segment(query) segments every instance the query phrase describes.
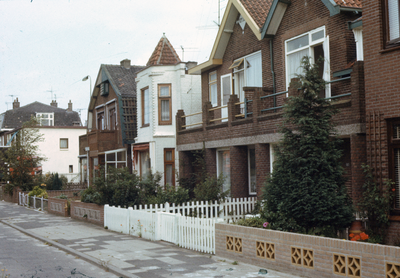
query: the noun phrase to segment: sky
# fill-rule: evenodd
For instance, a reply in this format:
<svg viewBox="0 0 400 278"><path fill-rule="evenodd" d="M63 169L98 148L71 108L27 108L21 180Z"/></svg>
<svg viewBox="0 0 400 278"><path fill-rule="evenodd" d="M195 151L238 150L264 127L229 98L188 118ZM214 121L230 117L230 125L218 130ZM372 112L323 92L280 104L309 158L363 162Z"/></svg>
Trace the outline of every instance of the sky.
<svg viewBox="0 0 400 278"><path fill-rule="evenodd" d="M85 124L89 100L90 80L81 81L87 75L91 76L93 86L101 64L119 64L121 60L130 59L132 65L145 65L161 37L165 34L183 61L197 61L199 64L208 60L218 29L216 23L218 19L218 0L10 0L0 0L0 114L12 108L13 99L18 98L21 106L37 101L47 104L56 99L59 108L67 109L69 100L73 103L73 109L81 114L82 123ZM221 20L228 0L220 0L220 16ZM183 56L181 47L185 48Z"/></svg>

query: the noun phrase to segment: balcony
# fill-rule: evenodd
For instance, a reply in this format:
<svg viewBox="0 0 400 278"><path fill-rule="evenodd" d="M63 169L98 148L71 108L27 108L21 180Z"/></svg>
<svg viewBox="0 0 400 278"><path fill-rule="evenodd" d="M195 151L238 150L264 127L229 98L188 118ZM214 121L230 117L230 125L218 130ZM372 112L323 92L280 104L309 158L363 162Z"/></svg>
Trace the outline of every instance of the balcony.
<svg viewBox="0 0 400 278"><path fill-rule="evenodd" d="M177 140L177 145L192 144L229 139L230 140L241 141L237 138L252 136L278 136L279 125L282 123L282 109L288 97L298 94L298 89L291 86L288 90L275 93L269 88L265 88L245 87L245 100L241 103L236 95L231 96L226 106L212 107L210 102L204 102L202 111L194 114L186 115L183 110L179 110L176 116ZM365 128L365 106L364 85L363 62L359 61L354 64L352 72L350 76L338 77L329 82L331 94L329 98L332 102L340 111L334 118L339 131L343 135L360 132ZM198 117L198 120L193 120L192 117Z"/></svg>

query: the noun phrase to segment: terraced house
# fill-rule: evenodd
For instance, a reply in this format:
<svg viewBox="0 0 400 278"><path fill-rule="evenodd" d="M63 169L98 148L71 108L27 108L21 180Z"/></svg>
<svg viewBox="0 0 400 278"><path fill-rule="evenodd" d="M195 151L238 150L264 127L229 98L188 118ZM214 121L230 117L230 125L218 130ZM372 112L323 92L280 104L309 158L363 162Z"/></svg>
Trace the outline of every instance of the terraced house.
<svg viewBox="0 0 400 278"><path fill-rule="evenodd" d="M186 120L191 116L183 109L177 113L177 148L181 160L180 167L180 174L193 172L193 152L205 148L206 165L209 173L226 176L225 189L230 189L232 197L260 196L262 187L266 177L272 170L274 156L272 147L282 137L278 130L282 120L282 107L287 97L296 92L297 88L290 87L290 83L295 74L301 72L300 63L302 56L309 55L315 63L319 61L320 75L329 83L320 95L329 98L340 111L334 118L339 135L344 139L344 154L342 160L348 179L347 186L349 194L355 199L359 196L363 180L361 165L366 160L366 148L364 70L362 46L362 25L353 24L350 29L348 22L358 22L361 15L361 2L357 0L348 1L302 0L229 0L209 60L189 70L190 74L201 74L202 96L202 121L197 125L187 125Z"/></svg>
<svg viewBox="0 0 400 278"><path fill-rule="evenodd" d="M132 66L130 60L125 59L118 65L101 65L90 100L88 111L88 120L87 133L79 137L79 152L81 176L87 180L94 176L101 167L104 167L106 172L110 168L122 168L127 167L132 171L131 143L133 143L137 133L136 124L136 85L135 81L136 73L144 67L142 66Z"/></svg>

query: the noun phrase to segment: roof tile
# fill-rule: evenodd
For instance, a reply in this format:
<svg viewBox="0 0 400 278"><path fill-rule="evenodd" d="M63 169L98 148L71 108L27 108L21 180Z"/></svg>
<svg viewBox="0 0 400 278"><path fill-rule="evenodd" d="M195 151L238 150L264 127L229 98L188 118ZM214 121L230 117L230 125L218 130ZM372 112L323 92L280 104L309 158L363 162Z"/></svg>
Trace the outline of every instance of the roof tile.
<svg viewBox="0 0 400 278"><path fill-rule="evenodd" d="M164 34L163 36L158 43L149 60L148 61L147 66L160 65L174 65L180 63L181 61L178 55Z"/></svg>
<svg viewBox="0 0 400 278"><path fill-rule="evenodd" d="M272 0L239 0L250 15L254 20L260 29L262 27L266 20L267 16L272 4Z"/></svg>
<svg viewBox="0 0 400 278"><path fill-rule="evenodd" d="M342 7L353 8L362 8L362 1L360 0L334 0L336 4L337 4Z"/></svg>

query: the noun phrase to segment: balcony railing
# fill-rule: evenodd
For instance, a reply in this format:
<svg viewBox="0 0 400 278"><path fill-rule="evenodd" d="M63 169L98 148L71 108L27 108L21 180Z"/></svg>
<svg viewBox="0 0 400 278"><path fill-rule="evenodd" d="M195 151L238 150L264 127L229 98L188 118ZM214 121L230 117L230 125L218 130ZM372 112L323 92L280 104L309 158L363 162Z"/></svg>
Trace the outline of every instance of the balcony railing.
<svg viewBox="0 0 400 278"><path fill-rule="evenodd" d="M212 107L210 102L205 103L202 111L207 111L207 113L199 112L187 115L186 116L182 110L177 115L178 130L186 129L190 127L198 126L202 125L204 127L211 125L215 125L218 121L222 122L227 120L232 121L240 120L240 118L247 118L254 115L259 116L265 115L265 112L272 111L276 111L279 109L283 108L283 100L282 98L278 100L278 97L287 94L292 90L296 91L298 89L290 88L288 90L267 95L260 95L265 93L262 88L247 88L246 94L250 91L250 97L254 97L251 99L245 98L244 101L240 101L236 95L231 95L231 96L227 105ZM186 124L185 119L196 115L201 115L202 120L194 123ZM326 98L330 100L351 96L351 92L333 96ZM327 82L329 84L335 83L351 79L351 76L337 79ZM227 109L227 118L224 114L221 109ZM267 100L272 98L272 100L266 103L262 100ZM213 114L216 111L222 111L219 113ZM180 121L181 125L178 125Z"/></svg>

